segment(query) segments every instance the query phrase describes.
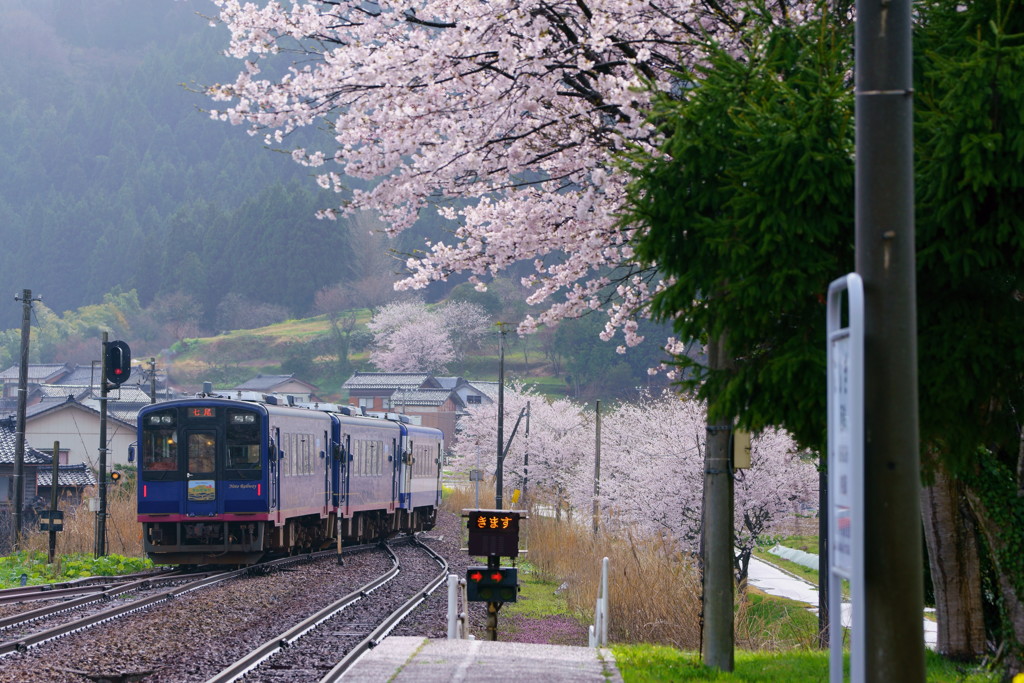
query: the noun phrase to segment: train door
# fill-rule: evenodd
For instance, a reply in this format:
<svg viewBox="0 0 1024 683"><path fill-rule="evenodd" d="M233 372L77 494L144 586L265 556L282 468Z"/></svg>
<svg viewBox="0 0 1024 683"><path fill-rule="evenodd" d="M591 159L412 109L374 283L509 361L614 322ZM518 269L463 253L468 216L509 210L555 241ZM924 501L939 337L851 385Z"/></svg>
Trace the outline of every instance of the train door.
<svg viewBox="0 0 1024 683"><path fill-rule="evenodd" d="M389 503L388 511L392 513L395 511L396 501L398 498L398 480L401 457L401 439L392 439L392 456L389 460L392 462L391 483L391 493Z"/></svg>
<svg viewBox="0 0 1024 683"><path fill-rule="evenodd" d="M322 515L327 515L331 507L331 473L333 468L332 463L331 446L332 442L327 431L323 433L324 443L324 450L320 451L321 465L323 472L323 508Z"/></svg>
<svg viewBox="0 0 1024 683"><path fill-rule="evenodd" d="M184 432L186 471L186 498L185 513L191 516L201 516L217 514L217 454L218 430L214 428L205 429L189 429Z"/></svg>
<svg viewBox="0 0 1024 683"><path fill-rule="evenodd" d="M275 427L271 431L269 448L268 449L269 471L268 475L269 479L268 485L269 489L270 511L280 523L281 519L279 514L280 506L280 460L279 456L280 446L280 429Z"/></svg>
<svg viewBox="0 0 1024 683"><path fill-rule="evenodd" d="M351 447L351 435L343 435L341 461L339 465L339 508L345 517L349 517L352 515L350 490L352 458Z"/></svg>

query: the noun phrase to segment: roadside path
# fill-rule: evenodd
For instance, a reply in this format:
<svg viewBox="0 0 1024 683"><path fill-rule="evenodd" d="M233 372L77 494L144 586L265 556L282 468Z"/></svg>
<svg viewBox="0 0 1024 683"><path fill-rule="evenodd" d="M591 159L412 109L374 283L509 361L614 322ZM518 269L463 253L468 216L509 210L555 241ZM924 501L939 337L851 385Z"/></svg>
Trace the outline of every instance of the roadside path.
<svg viewBox="0 0 1024 683"><path fill-rule="evenodd" d="M806 603L811 611L817 614L818 596L817 587L803 579L799 578L757 558L751 558L748 574L748 582L767 593ZM931 649L935 649L937 641L937 625L935 621L923 618L925 645ZM849 628L851 621L851 604L844 602L842 606L842 625Z"/></svg>

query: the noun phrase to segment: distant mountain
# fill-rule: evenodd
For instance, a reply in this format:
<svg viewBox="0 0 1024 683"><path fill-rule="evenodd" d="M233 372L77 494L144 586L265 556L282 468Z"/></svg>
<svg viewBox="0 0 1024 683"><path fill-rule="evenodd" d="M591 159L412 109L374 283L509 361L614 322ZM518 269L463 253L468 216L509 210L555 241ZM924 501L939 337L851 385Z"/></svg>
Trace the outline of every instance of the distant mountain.
<svg viewBox="0 0 1024 683"><path fill-rule="evenodd" d="M0 0L0 201L0 292L14 293L28 287L57 312L100 301L113 288L136 289L144 306L161 296L185 291L201 305L204 322L212 326L218 304L230 293L306 315L318 289L356 276L359 264L347 222L317 221L314 209L336 203L339 197L320 193L304 168L271 151L239 128L211 121L200 109L210 104L195 88L233 78L239 64L220 55L229 37L224 28L213 28L196 12L213 12L213 3L161 0ZM19 325L21 311L13 300L0 308L0 330Z"/></svg>

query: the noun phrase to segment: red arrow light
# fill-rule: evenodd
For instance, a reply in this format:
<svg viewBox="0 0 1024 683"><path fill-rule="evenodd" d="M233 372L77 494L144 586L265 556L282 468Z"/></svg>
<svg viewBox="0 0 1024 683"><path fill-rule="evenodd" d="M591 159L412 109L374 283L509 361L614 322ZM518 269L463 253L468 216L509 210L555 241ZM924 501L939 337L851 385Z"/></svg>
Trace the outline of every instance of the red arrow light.
<svg viewBox="0 0 1024 683"><path fill-rule="evenodd" d="M471 580L475 582L480 582L483 578L482 572L477 571L469 574L468 577Z"/></svg>

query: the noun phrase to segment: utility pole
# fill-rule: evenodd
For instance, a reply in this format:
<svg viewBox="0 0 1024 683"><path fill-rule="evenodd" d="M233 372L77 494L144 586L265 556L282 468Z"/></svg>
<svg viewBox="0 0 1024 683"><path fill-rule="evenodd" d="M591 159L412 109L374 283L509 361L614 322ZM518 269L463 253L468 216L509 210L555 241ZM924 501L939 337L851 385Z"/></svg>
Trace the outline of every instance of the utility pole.
<svg viewBox="0 0 1024 683"><path fill-rule="evenodd" d="M102 334L100 412L99 439L99 474L98 478L99 496L99 508L96 521L95 548L95 557L103 557L106 553L105 543L106 527L107 497L107 441L106 437L107 423L108 384L107 379L107 356L108 332L104 331Z"/></svg>
<svg viewBox="0 0 1024 683"><path fill-rule="evenodd" d="M593 532L596 538L599 532L599 516L600 476L601 446L601 423L600 400L595 401L595 467L593 497Z"/></svg>
<svg viewBox="0 0 1024 683"><path fill-rule="evenodd" d="M25 429L27 401L27 382L31 313L31 305L33 301L40 301L42 297L33 299L31 289L24 289L21 297L15 296L15 300L22 303L22 318L19 375L17 394L17 410L15 444L15 458L13 478L14 494L14 509L13 513L14 531L14 550L20 550L22 529L25 486L24 479Z"/></svg>
<svg viewBox="0 0 1024 683"><path fill-rule="evenodd" d="M734 484L732 475L730 442L731 420L709 418L707 425L702 522L702 604L703 614L702 637L702 657L704 665L728 672L734 670L734 650L733 503ZM708 366L713 370L726 370L730 364L724 333L708 343Z"/></svg>
<svg viewBox="0 0 1024 683"><path fill-rule="evenodd" d="M865 540L874 551L865 555L865 616L854 615L856 637L865 638L868 681L925 681L922 614L923 606L916 336L917 332L914 229L911 16L911 0L857 1L856 6L855 48L855 268L863 280L865 303L865 385L864 414Z"/></svg>
<svg viewBox="0 0 1024 683"><path fill-rule="evenodd" d="M495 505L496 509L503 509L503 462L504 440L503 436L504 420L504 342L505 333L504 323L497 323L499 330L499 373L497 429L497 455L496 478L496 500Z"/></svg>
<svg viewBox="0 0 1024 683"><path fill-rule="evenodd" d="M53 451L51 476L50 516L48 536L48 560L52 564L55 556L56 540L56 528L57 522L55 514L58 508L58 490L59 476L60 442L54 440L53 447Z"/></svg>
<svg viewBox="0 0 1024 683"><path fill-rule="evenodd" d="M156 404L156 364L155 357L151 357L149 361L150 375L150 392L151 404Z"/></svg>

